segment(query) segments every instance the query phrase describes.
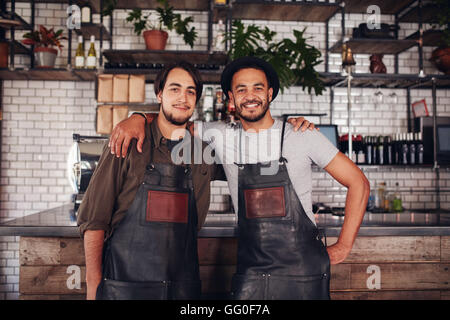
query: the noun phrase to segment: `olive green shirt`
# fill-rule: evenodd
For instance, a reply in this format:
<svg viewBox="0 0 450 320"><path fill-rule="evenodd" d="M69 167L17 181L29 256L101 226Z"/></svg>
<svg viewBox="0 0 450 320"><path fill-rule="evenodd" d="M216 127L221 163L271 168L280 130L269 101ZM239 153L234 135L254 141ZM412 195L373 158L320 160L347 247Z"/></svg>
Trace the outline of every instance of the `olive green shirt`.
<svg viewBox="0 0 450 320"><path fill-rule="evenodd" d="M146 168L150 161L151 143L149 139L153 139L154 146L153 159L154 163L172 163L171 154L167 142L158 128L157 121L146 125L146 134L143 146L143 152L139 153L136 148L137 141L133 139L125 158L117 157L110 152L110 148L106 144L82 201L77 214L77 223L82 237L86 230L104 230L106 239L110 236L119 222L123 218L134 199L140 185L143 181ZM198 229L203 225L209 208L210 198L210 181L216 179L224 180L223 167L214 164L208 165L203 162L199 164L191 164L194 194L196 202L198 218ZM200 142L203 150L207 146L204 142Z"/></svg>

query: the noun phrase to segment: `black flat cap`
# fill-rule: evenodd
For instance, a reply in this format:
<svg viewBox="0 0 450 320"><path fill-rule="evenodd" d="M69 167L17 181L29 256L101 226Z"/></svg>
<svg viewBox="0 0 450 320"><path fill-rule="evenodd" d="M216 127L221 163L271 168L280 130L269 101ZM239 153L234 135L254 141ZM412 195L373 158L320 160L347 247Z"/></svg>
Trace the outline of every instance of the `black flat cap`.
<svg viewBox="0 0 450 320"><path fill-rule="evenodd" d="M279 79L277 74L273 67L267 62L262 59L256 57L248 56L245 57L237 58L228 64L225 68L221 76L221 86L224 93L228 98L228 91L231 91L231 83L233 75L240 69L249 68L255 68L262 69L265 73L269 84L269 88L273 88L272 102L278 94L279 88Z"/></svg>

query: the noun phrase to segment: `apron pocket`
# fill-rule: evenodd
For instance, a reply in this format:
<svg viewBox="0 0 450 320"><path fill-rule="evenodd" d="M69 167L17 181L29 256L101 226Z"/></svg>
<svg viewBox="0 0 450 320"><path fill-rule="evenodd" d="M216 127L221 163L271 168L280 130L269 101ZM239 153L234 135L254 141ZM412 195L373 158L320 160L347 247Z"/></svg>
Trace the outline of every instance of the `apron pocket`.
<svg viewBox="0 0 450 320"><path fill-rule="evenodd" d="M189 193L184 193L150 190L148 191L147 202L146 216L145 220L148 222L162 222L183 223L187 223L188 219L189 199Z"/></svg>
<svg viewBox="0 0 450 320"><path fill-rule="evenodd" d="M329 300L330 298L329 292L330 274L317 274L319 275L299 276L271 276L269 279L266 300L272 300Z"/></svg>
<svg viewBox="0 0 450 320"><path fill-rule="evenodd" d="M103 279L100 284L97 293L96 299L99 300L163 300L167 299L167 283L162 281L142 282L130 282L107 279Z"/></svg>
<svg viewBox="0 0 450 320"><path fill-rule="evenodd" d="M247 219L258 218L282 217L286 216L285 207L285 194L283 185L278 187L265 188L251 189L244 189L244 195L246 211L246 215Z"/></svg>

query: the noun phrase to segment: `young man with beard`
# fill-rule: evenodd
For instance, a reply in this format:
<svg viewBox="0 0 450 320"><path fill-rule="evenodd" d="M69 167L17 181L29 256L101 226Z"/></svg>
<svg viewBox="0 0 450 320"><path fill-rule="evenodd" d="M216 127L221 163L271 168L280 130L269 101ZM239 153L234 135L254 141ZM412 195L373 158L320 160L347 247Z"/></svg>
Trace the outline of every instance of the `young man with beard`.
<svg viewBox="0 0 450 320"><path fill-rule="evenodd" d="M145 136L142 153L138 153L133 140L129 154L124 158L114 157L106 145L79 209L77 221L84 240L86 264L87 299L200 299L200 285L197 248L197 228L203 224L209 206L210 194L210 182L216 174L216 165L196 164L192 161L178 165L174 164L171 157L171 149L181 147L192 152L194 143L203 141L191 138L186 126L202 93L202 82L196 69L188 63L180 62L167 67L158 74L155 83L155 93L160 104L160 112L155 121L145 127Z"/></svg>
<svg viewBox="0 0 450 320"><path fill-rule="evenodd" d="M350 252L363 218L369 192L369 183L357 166L334 147L323 135L316 131L297 132L283 121L272 118L269 106L278 94L279 82L277 74L267 62L253 57L244 57L231 62L224 70L221 81L222 88L235 106L240 119L240 125L232 128L223 123L204 123L198 127L198 134L214 148L216 157L221 161L225 170L233 203L238 216L238 246L237 269L232 282L232 294L234 299L329 299L330 264L341 263ZM312 211L311 195L312 187L312 162L323 168L335 179L348 188L346 203L346 217L337 243L325 248L319 236ZM117 143L125 138L114 136L111 142L119 150ZM139 124L134 130L134 137L142 130Z"/></svg>
<svg viewBox="0 0 450 320"><path fill-rule="evenodd" d="M225 67L221 80L222 88L235 106L241 120L241 125L233 131L233 137L239 141L231 146L213 144L217 155L224 157L230 154L237 156L237 162L227 165L224 161L224 167L234 202L238 208L238 246L237 269L232 282L232 294L235 299L329 299L330 264L343 262L350 252L364 215L370 187L366 177L354 163L341 153L318 131L295 132L282 121L273 119L270 113L269 104L278 95L279 83L278 76L269 63L253 57L246 57L235 60ZM322 168L337 181L348 188L345 210L345 219L337 242L326 248L320 239L311 208L311 192L312 188L311 169L312 161ZM254 145L275 149L271 154L251 152ZM271 139L260 139L269 135Z"/></svg>

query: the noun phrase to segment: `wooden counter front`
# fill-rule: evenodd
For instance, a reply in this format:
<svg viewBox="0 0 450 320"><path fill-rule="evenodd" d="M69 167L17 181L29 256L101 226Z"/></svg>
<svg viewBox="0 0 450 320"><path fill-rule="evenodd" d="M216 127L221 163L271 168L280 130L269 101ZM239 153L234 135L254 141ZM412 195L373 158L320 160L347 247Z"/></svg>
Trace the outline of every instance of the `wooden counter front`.
<svg viewBox="0 0 450 320"><path fill-rule="evenodd" d="M450 236L362 236L357 238L352 251L346 261L331 268L331 299L450 299ZM19 285L20 299L84 299L86 290L84 253L82 240L78 238L44 237L22 237L20 239L20 281ZM202 288L205 298L225 299L230 289L231 278L235 270L236 261L237 239L232 237L221 238L199 238L198 242ZM327 238L328 245L336 242L337 238Z"/></svg>

